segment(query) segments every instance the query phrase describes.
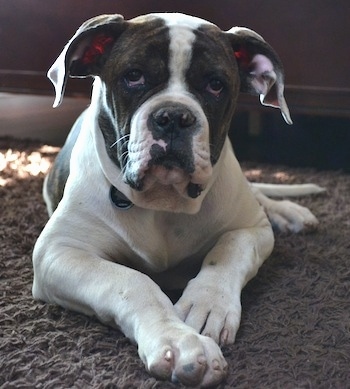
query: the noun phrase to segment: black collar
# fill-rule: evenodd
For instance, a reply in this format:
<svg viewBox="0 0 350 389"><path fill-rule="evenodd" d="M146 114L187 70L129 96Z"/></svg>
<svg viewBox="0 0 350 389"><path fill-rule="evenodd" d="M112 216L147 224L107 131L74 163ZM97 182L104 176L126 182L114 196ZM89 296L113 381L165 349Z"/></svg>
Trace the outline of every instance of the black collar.
<svg viewBox="0 0 350 389"><path fill-rule="evenodd" d="M110 199L114 206L119 209L123 210L127 210L131 208L134 205L125 195L112 185L110 189Z"/></svg>

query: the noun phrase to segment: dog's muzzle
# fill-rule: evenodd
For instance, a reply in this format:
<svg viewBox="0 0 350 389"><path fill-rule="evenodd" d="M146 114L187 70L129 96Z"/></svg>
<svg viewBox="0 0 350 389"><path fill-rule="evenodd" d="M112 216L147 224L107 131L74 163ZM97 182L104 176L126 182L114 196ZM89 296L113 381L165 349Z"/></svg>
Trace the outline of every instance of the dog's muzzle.
<svg viewBox="0 0 350 389"><path fill-rule="evenodd" d="M162 107L156 110L150 115L148 124L149 128L152 133L155 140L163 140L167 146L163 148L158 145L153 145L150 152L152 157L149 165L158 165L170 170L178 168L189 174L193 173L195 169L193 159L191 147L193 134L196 132L196 117L191 110L185 106L179 105L172 105L174 106ZM198 184L190 183L187 188L187 192L190 197L195 198L201 194L202 188Z"/></svg>
<svg viewBox="0 0 350 389"><path fill-rule="evenodd" d="M151 133L153 138L156 143L151 146L150 153L151 159L148 166L160 165L170 170L174 168L178 168L189 174L193 173L195 169L193 158L193 152L192 148L193 140L193 136L196 131L196 117L192 111L185 106L180 104L175 104L167 106L163 106L155 110L149 115L148 124L148 128Z"/></svg>
<svg viewBox="0 0 350 389"><path fill-rule="evenodd" d="M198 197L204 189L207 181L207 176L202 176L203 166L207 166L209 159L202 161L202 155L208 156L202 150L208 150L208 140L203 131L203 119L198 111L191 109L190 105L175 101L164 101L153 106L151 110L146 109L135 115L134 131L129 144L129 161L125 170L124 181L133 189L139 191L147 191L155 185L170 186L183 195L193 198Z"/></svg>

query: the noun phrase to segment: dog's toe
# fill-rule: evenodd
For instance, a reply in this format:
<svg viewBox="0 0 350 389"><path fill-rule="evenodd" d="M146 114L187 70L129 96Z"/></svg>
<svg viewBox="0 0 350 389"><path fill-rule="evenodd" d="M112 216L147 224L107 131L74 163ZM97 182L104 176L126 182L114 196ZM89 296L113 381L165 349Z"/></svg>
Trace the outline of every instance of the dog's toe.
<svg viewBox="0 0 350 389"><path fill-rule="evenodd" d="M184 324L182 329L177 328L169 329L159 337L153 338L153 342L148 341L148 349L139 350L141 358L144 360L147 370L153 375L162 380L170 380L175 383L180 383L187 386L206 387L216 385L223 380L226 375L227 369L227 364L218 345L210 338L194 333L192 329Z"/></svg>
<svg viewBox="0 0 350 389"><path fill-rule="evenodd" d="M153 375L162 380L169 380L171 377L175 362L174 353L170 345L166 345L156 352L151 356L147 355L141 356L145 363L147 360L147 370Z"/></svg>

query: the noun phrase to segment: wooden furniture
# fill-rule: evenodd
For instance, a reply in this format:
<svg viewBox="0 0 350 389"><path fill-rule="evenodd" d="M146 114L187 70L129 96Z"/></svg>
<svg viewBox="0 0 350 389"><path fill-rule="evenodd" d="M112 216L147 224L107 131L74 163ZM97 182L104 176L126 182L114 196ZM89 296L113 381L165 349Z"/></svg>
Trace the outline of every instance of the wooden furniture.
<svg viewBox="0 0 350 389"><path fill-rule="evenodd" d="M295 0L291 2L276 0L215 0L190 1L186 0L86 0L82 1L72 0L49 1L45 0L0 0L0 91L37 94L53 94L53 89L46 77L46 72L70 37L81 23L88 18L103 13L120 13L129 18L144 13L156 11L179 11L199 16L212 21L225 30L236 24L249 27L260 33L275 49L279 54L285 67L286 77L286 98L293 113L350 117L350 88L348 39L350 39L350 9L348 0L322 0L318 2L311 0ZM90 85L79 80L70 80L67 92L71 95L90 94ZM259 104L256 98L243 96L240 100L240 109L259 110Z"/></svg>

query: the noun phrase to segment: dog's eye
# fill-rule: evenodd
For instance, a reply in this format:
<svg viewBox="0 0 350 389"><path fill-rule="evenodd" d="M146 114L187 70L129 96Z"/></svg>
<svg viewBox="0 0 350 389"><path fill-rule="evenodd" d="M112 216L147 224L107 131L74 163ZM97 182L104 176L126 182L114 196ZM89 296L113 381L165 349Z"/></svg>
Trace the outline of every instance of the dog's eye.
<svg viewBox="0 0 350 389"><path fill-rule="evenodd" d="M207 85L206 90L210 93L216 97L220 97L219 96L222 91L224 87L223 83L220 80L216 79L211 79Z"/></svg>
<svg viewBox="0 0 350 389"><path fill-rule="evenodd" d="M145 84L145 78L143 74L140 70L136 69L129 71L125 76L125 80L127 84L129 87L142 86Z"/></svg>

